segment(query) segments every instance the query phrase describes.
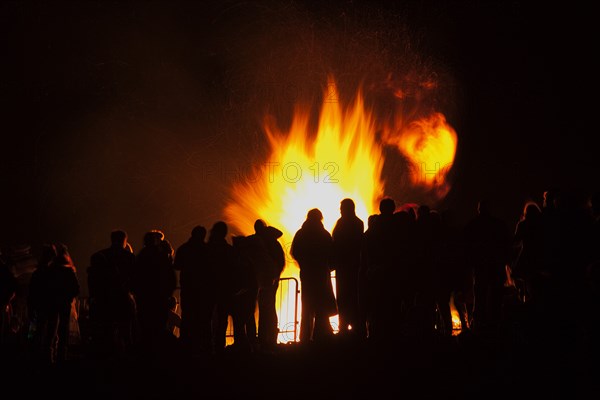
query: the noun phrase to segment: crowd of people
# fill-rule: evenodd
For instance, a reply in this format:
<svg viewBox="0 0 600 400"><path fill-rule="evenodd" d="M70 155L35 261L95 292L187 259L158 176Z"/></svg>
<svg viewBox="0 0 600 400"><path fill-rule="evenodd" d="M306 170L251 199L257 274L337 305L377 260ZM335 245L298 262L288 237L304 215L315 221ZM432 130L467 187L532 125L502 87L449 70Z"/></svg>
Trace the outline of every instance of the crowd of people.
<svg viewBox="0 0 600 400"><path fill-rule="evenodd" d="M280 276L285 266L284 249L278 240L282 235L281 231L258 218L254 224L255 234L247 236L235 236L228 240L228 225L222 221L216 222L209 231L203 226L195 226L188 240L175 250L161 230L151 230L144 235L142 249L135 255L124 230L115 230L110 233L111 246L91 254L85 277L89 295L85 298L86 320L85 338L77 331L77 340L88 340L86 346L90 356L96 357L133 352L154 353L173 343L179 343L182 350L190 355L219 354L225 350L228 324L232 320L234 329L234 347L239 350L273 352L277 343L278 319L275 305ZM2 344L22 345L37 362L48 365L64 362L68 355L69 339L73 345L73 328L78 326L77 315L80 286L76 271L66 246L62 244L45 244L24 290L15 273L15 265L6 258L0 268L2 288ZM27 305L24 310L17 310L16 303L25 298ZM255 316L257 308L260 316L257 325Z"/></svg>
<svg viewBox="0 0 600 400"><path fill-rule="evenodd" d="M330 233L323 225L323 214L318 208L308 210L305 222L293 237L290 254L299 267L301 302L300 343L329 343L335 336L329 317L339 315L338 336L352 340L390 343L407 336L452 335L451 297L459 313L462 329L480 333L499 332L525 305L537 319L564 309L586 339L595 343L600 325L597 309L600 304L600 204L596 195L583 202L567 194L547 191L542 205L527 201L519 222L512 228L494 214L494 201L481 200L473 218L461 227L450 212L440 212L425 205L398 205L391 197L380 200L379 212L364 222L356 214L353 199L342 199L339 219ZM286 261L280 230L257 218L252 235L228 237L228 224L219 220L209 230L202 226L194 227L188 240L175 249L159 229L145 233L141 250L134 254L124 230L110 232L111 245L92 254L87 272L90 353L100 355L131 351L151 352L174 342L188 355L219 354L226 350L227 325L233 321L233 348L243 351L275 352L279 332L276 297ZM49 365L65 361L77 320L76 302L80 293L80 283L66 245L57 244L44 245L28 284L26 308L28 322L16 330L12 321L18 284L11 261L3 257L0 269L3 346L11 336L23 337L35 360ZM174 323L179 334L172 334ZM524 327L531 321L520 320Z"/></svg>

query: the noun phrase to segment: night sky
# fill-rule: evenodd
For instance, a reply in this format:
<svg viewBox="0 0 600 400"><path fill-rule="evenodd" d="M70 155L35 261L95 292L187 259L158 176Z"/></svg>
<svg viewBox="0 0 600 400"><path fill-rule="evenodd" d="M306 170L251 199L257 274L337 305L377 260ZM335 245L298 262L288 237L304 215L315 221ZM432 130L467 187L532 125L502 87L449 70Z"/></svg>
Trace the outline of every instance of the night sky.
<svg viewBox="0 0 600 400"><path fill-rule="evenodd" d="M4 2L0 5L3 69L0 79L0 97L3 112L2 129L0 242L3 248L20 243L64 242L71 249L76 264L84 269L92 252L108 245L111 229L125 228L136 251L140 249L143 232L158 227L176 247L185 241L194 225L210 226L221 217L232 179L265 159L268 149L261 125L267 112L286 124L296 102L309 102L318 107L328 73L338 80L342 98L355 92L360 83L369 90L366 98L374 103L385 98L390 75L399 86L434 78L438 85L428 101L446 116L460 138L452 176L453 187L441 207L454 208L462 219L470 217L480 196L495 198L499 216L514 224L526 199L540 200L546 187L596 191L598 169L591 144L585 140L592 133L582 120L585 108L567 107L579 101L570 89L591 83L593 67L572 44L584 45L587 39L583 22L574 33L565 10L532 5L528 2L449 2L415 1L390 3L353 1L329 3L319 2L115 2ZM395 195L392 183L385 191Z"/></svg>

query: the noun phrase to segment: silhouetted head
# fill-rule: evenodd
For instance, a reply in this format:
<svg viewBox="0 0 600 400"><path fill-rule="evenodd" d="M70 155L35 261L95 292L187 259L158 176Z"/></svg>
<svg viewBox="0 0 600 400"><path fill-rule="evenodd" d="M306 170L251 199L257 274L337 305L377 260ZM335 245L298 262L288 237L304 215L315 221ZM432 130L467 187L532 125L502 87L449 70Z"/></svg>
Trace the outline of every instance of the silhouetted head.
<svg viewBox="0 0 600 400"><path fill-rule="evenodd" d="M385 198L380 201L379 208L379 210L382 215L393 215L394 212L396 207L395 202L392 198Z"/></svg>
<svg viewBox="0 0 600 400"><path fill-rule="evenodd" d="M308 211L306 220L308 221L315 222L320 222L324 219L323 218L322 212L317 208L315 208Z"/></svg>
<svg viewBox="0 0 600 400"><path fill-rule="evenodd" d="M149 246L158 245L164 238L164 234L159 230L153 230L149 231L144 234L143 243L144 246Z"/></svg>
<svg viewBox="0 0 600 400"><path fill-rule="evenodd" d="M226 223L223 221L218 221L211 228L209 240L213 241L215 240L219 240L223 239L224 240L226 236L228 231L228 227Z"/></svg>
<svg viewBox="0 0 600 400"><path fill-rule="evenodd" d="M342 216L351 216L355 215L355 204L353 200L349 198L346 198L341 201L340 206L340 211Z"/></svg>
<svg viewBox="0 0 600 400"><path fill-rule="evenodd" d="M110 237L112 245L120 248L124 248L126 247L127 239L127 234L125 231L121 230L113 230Z"/></svg>
<svg viewBox="0 0 600 400"><path fill-rule="evenodd" d="M527 202L524 207L523 214L523 219L529 219L534 218L540 215L541 214L541 210L539 206L534 202Z"/></svg>
<svg viewBox="0 0 600 400"><path fill-rule="evenodd" d="M66 245L62 243L57 243L56 246L56 255L55 262L60 265L65 265L72 266L73 264L71 256Z"/></svg>
<svg viewBox="0 0 600 400"><path fill-rule="evenodd" d="M263 232L267 225L264 220L260 219L257 219L254 224L254 227L255 233L259 233Z"/></svg>
<svg viewBox="0 0 600 400"><path fill-rule="evenodd" d="M204 241L207 233L206 227L199 225L193 228L191 234L191 238L198 241Z"/></svg>
<svg viewBox="0 0 600 400"><path fill-rule="evenodd" d="M57 254L57 250L55 245L51 243L47 243L42 246L42 249L38 264L38 265L42 267L47 266L56 258Z"/></svg>

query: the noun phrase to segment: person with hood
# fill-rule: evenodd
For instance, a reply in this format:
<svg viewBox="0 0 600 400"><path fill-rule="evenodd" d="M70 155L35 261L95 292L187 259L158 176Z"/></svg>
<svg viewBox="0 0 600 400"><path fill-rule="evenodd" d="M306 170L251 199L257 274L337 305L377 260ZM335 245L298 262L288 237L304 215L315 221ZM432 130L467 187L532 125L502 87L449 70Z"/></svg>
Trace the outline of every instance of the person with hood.
<svg viewBox="0 0 600 400"><path fill-rule="evenodd" d="M302 305L300 332L300 339L301 343L317 342L331 338L334 333L328 318L337 314L337 306L333 291L330 273L333 245L332 236L323 226L323 215L319 209L315 208L309 211L306 219L302 226L296 233L292 242L291 255L298 263L300 270L301 297Z"/></svg>
<svg viewBox="0 0 600 400"><path fill-rule="evenodd" d="M258 307L259 311L258 328L258 339L261 349L269 351L273 349L277 343L278 331L278 318L276 310L276 296L278 289L280 276L285 266L285 257L283 248L278 239L284 234L278 229L268 225L261 219L256 219L254 226L255 234L248 236L251 241L253 250L251 258L254 262L259 289L258 294Z"/></svg>

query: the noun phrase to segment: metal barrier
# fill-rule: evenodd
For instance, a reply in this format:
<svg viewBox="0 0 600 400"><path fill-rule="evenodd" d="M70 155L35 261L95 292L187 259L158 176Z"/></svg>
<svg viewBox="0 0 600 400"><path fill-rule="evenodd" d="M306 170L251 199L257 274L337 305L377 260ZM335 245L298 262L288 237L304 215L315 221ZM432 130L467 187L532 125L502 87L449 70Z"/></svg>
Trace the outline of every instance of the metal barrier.
<svg viewBox="0 0 600 400"><path fill-rule="evenodd" d="M291 277L280 279L276 302L279 325L278 343L296 342L299 338L298 301L299 292L299 284L296 278Z"/></svg>
<svg viewBox="0 0 600 400"><path fill-rule="evenodd" d="M280 278L278 290L276 296L276 310L278 318L278 343L298 342L299 338L298 302L299 294L299 284L297 279L292 277ZM233 345L233 325L231 317L229 317L228 325L226 335L226 345ZM258 310L255 312L256 326L258 326Z"/></svg>

